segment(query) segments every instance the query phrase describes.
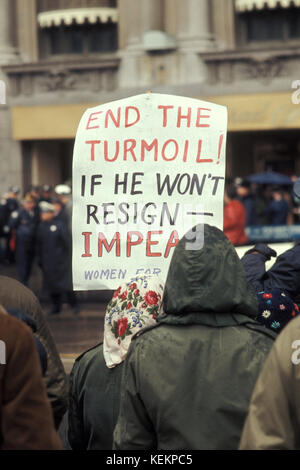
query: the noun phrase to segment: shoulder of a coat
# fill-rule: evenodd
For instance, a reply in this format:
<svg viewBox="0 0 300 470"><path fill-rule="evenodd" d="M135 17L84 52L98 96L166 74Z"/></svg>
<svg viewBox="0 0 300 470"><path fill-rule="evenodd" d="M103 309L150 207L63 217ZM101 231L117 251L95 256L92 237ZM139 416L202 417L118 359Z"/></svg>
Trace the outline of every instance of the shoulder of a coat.
<svg viewBox="0 0 300 470"><path fill-rule="evenodd" d="M75 363L79 363L81 359L83 359L84 356L86 356L86 354L98 348L104 343L102 342L99 343L85 351L81 354L75 359Z"/></svg>
<svg viewBox="0 0 300 470"><path fill-rule="evenodd" d="M162 325L158 323L153 325L152 325L142 329L133 335L132 340L133 341L134 341L142 336L143 336L148 333L154 329Z"/></svg>

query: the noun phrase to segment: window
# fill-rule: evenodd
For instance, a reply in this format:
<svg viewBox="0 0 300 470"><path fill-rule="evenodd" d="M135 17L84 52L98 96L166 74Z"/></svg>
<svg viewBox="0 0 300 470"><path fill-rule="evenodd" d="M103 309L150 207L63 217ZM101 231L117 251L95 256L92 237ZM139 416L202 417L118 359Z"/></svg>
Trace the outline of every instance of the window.
<svg viewBox="0 0 300 470"><path fill-rule="evenodd" d="M286 41L294 39L300 39L300 8L294 8L279 8L273 9L255 10L248 12L239 14L238 17L240 33L242 37L242 42L246 43L250 43L272 41Z"/></svg>
<svg viewBox="0 0 300 470"><path fill-rule="evenodd" d="M85 55L91 53L97 53L112 52L118 49L118 37L117 24L115 23L109 22L107 23L101 23L78 25L74 24L69 26L63 25L56 27L45 28L41 31L42 55L45 58L64 54L70 54Z"/></svg>

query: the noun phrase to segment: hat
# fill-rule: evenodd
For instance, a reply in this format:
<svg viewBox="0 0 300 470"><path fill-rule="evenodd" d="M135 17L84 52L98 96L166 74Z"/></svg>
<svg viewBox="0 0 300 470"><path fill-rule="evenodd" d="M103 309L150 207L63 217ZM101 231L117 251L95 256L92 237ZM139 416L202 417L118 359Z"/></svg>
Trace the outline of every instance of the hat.
<svg viewBox="0 0 300 470"><path fill-rule="evenodd" d="M27 193L24 198L23 201L26 202L35 202L35 199L29 194L31 193Z"/></svg>
<svg viewBox="0 0 300 470"><path fill-rule="evenodd" d="M275 289L267 292L261 292L256 296L258 297L259 311L258 315L256 319L262 324L278 333L285 327L287 323L298 315L299 315L299 308L285 293L285 292L279 289Z"/></svg>
<svg viewBox="0 0 300 470"><path fill-rule="evenodd" d="M234 182L237 187L241 187L250 188L251 184L248 180L238 177L237 177Z"/></svg>
<svg viewBox="0 0 300 470"><path fill-rule="evenodd" d="M9 192L13 192L14 194L18 194L20 193L20 189L16 186L13 186L9 188Z"/></svg>
<svg viewBox="0 0 300 470"><path fill-rule="evenodd" d="M57 185L55 188L55 192L60 195L69 195L71 192L71 188L68 186L64 184L60 184L62 185Z"/></svg>
<svg viewBox="0 0 300 470"><path fill-rule="evenodd" d="M54 206L51 204L45 201L43 201L39 203L39 206L40 212L45 213L51 212L55 212Z"/></svg>

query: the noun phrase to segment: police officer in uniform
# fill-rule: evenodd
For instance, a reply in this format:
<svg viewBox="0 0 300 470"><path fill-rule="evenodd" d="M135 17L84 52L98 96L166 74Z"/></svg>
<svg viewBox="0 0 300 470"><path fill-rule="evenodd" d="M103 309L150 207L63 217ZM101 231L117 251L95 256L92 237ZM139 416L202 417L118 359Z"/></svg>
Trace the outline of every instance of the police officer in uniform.
<svg viewBox="0 0 300 470"><path fill-rule="evenodd" d="M6 261L8 263L14 263L15 259L15 255L14 251L11 246L12 238L14 234L10 232L8 224L11 215L14 211L18 210L20 205L18 199L18 195L20 191L18 187L13 186L9 188L7 193L3 195L3 197L0 202L0 237L4 239L5 250L2 254L2 261Z"/></svg>
<svg viewBox="0 0 300 470"><path fill-rule="evenodd" d="M52 201L52 197L51 192L52 194L52 189L50 185L46 184L43 184L41 188L41 195L39 201L40 202L46 202L51 203Z"/></svg>
<svg viewBox="0 0 300 470"><path fill-rule="evenodd" d="M51 296L52 308L49 314L59 314L61 310L64 294L74 313L79 313L79 308L75 294L72 289L72 249L71 234L66 223L62 220L55 218L55 209L53 205L44 201L39 204L41 221L38 228L37 239L37 245L39 261L43 274L45 286Z"/></svg>
<svg viewBox="0 0 300 470"><path fill-rule="evenodd" d="M68 228L69 230L69 218L66 212L65 206L62 201L58 198L54 198L52 201L52 205L54 206L55 216L53 220L56 221L60 221L64 223Z"/></svg>
<svg viewBox="0 0 300 470"><path fill-rule="evenodd" d="M35 250L35 242L38 220L36 216L34 199L27 193L22 203L23 207L16 211L12 212L8 224L10 234L14 229L16 232L16 257L19 279L23 284L27 286L31 272Z"/></svg>
<svg viewBox="0 0 300 470"><path fill-rule="evenodd" d="M69 186L65 184L60 184L62 185L57 185L55 188L55 192L58 198L63 203L64 207L64 211L67 216L68 220L68 224L70 232L72 232L72 192L70 186Z"/></svg>

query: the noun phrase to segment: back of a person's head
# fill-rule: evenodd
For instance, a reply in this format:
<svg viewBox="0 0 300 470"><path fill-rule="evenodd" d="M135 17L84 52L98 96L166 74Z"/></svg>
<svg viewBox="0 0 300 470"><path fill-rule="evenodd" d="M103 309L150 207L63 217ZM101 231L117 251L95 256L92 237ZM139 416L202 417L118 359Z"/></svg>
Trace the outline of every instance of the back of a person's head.
<svg viewBox="0 0 300 470"><path fill-rule="evenodd" d="M13 278L6 276L0 275L0 304L2 304L5 309L13 309L18 310L22 312L26 315L33 316L32 314L37 311L38 307L40 310L40 305L38 300L34 293L27 287L17 280Z"/></svg>
<svg viewBox="0 0 300 470"><path fill-rule="evenodd" d="M237 194L236 185L235 187L234 183L228 183L230 184L226 184L225 189L225 193L230 200L234 200L237 199Z"/></svg>
<svg viewBox="0 0 300 470"><path fill-rule="evenodd" d="M222 231L215 227L208 224L199 224L188 232L179 242L173 253L164 290L163 309L166 314L185 314L194 312L198 314L205 313L241 313L253 317L257 314L257 300L254 292L246 279L245 271L234 247Z"/></svg>

